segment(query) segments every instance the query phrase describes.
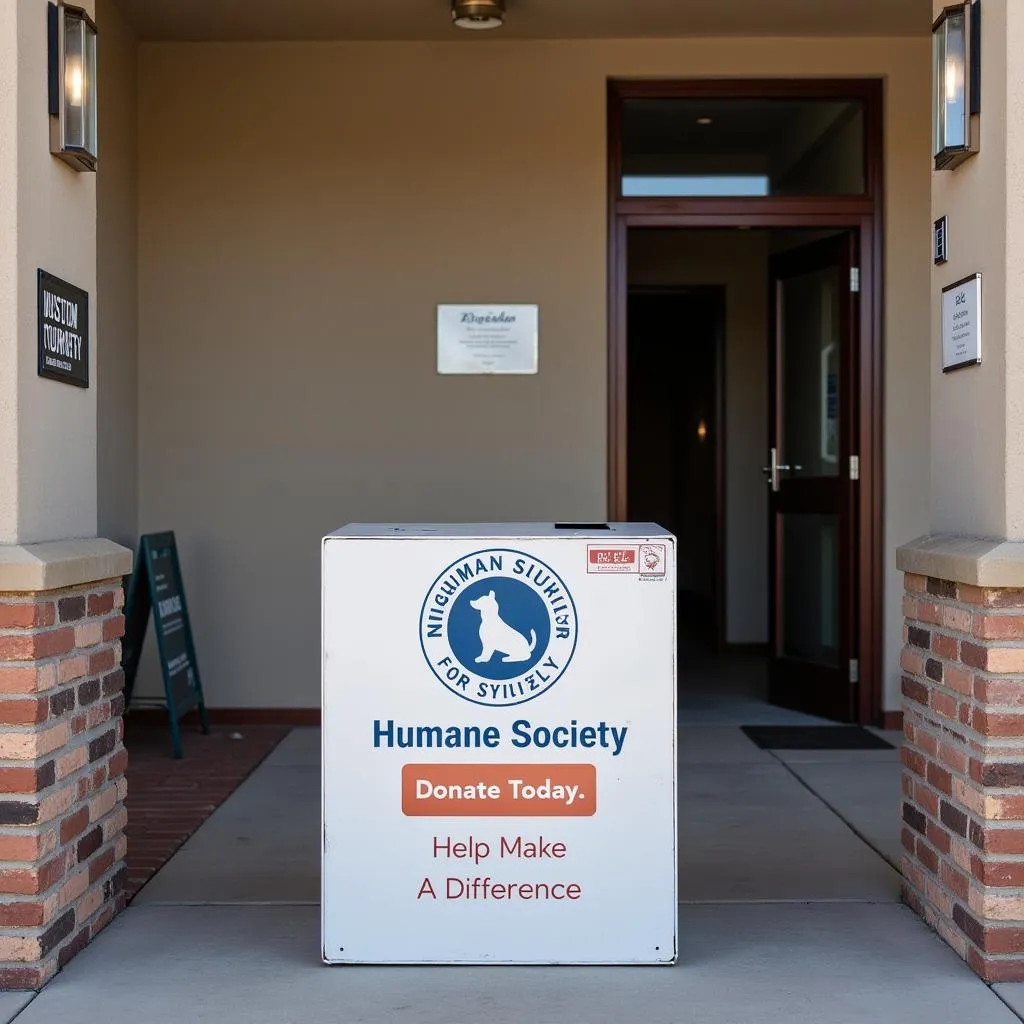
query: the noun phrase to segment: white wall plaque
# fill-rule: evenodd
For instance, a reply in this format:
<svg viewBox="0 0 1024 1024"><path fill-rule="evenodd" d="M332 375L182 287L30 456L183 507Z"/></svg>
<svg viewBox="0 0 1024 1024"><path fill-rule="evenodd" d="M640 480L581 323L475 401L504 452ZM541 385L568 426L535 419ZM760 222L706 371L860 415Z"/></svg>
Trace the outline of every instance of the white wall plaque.
<svg viewBox="0 0 1024 1024"><path fill-rule="evenodd" d="M439 305L437 313L437 366L439 374L536 374L538 370L538 307L534 305L499 305L487 306Z"/></svg>
<svg viewBox="0 0 1024 1024"><path fill-rule="evenodd" d="M944 288L942 292L942 319L943 373L981 363L982 327L982 294L980 274L974 274Z"/></svg>

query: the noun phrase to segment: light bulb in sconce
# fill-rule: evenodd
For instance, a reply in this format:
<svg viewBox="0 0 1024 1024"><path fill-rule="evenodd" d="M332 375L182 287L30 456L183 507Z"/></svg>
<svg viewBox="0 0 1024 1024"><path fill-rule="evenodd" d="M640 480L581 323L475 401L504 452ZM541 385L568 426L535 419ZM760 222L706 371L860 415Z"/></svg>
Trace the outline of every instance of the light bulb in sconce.
<svg viewBox="0 0 1024 1024"><path fill-rule="evenodd" d="M71 105L79 108L82 104L84 95L84 85L82 65L79 61L68 60L66 67L66 92L67 102Z"/></svg>
<svg viewBox="0 0 1024 1024"><path fill-rule="evenodd" d="M946 101L951 104L959 101L962 97L964 85L963 64L955 58L948 58L945 67L945 85Z"/></svg>
<svg viewBox="0 0 1024 1024"><path fill-rule="evenodd" d="M706 439L708 431L705 423L702 419L699 423L697 430L697 434L699 441L703 443Z"/></svg>

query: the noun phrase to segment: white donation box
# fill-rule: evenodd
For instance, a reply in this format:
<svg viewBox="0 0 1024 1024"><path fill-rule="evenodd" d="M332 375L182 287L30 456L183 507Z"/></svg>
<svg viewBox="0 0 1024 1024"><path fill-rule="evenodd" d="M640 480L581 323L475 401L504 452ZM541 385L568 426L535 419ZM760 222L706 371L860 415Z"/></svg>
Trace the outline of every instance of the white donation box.
<svg viewBox="0 0 1024 1024"><path fill-rule="evenodd" d="M654 525L507 524L503 525L351 525L324 539L322 553L323 711L322 950L330 964L667 964L675 962L677 944L675 539Z"/></svg>

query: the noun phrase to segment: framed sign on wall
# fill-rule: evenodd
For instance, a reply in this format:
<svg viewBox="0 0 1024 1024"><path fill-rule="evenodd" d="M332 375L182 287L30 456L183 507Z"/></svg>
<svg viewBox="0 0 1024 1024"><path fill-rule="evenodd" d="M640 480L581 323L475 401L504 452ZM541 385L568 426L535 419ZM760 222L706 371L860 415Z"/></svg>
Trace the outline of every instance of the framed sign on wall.
<svg viewBox="0 0 1024 1024"><path fill-rule="evenodd" d="M502 305L486 306L438 305L437 310L437 373L445 374L536 374L538 370L538 307L534 305Z"/></svg>
<svg viewBox="0 0 1024 1024"><path fill-rule="evenodd" d="M943 373L981 364L982 359L982 278L980 273L975 273L948 286L942 290L942 323Z"/></svg>
<svg viewBox="0 0 1024 1024"><path fill-rule="evenodd" d="M37 278L37 351L38 375L82 388L89 387L89 297L87 292L39 268Z"/></svg>

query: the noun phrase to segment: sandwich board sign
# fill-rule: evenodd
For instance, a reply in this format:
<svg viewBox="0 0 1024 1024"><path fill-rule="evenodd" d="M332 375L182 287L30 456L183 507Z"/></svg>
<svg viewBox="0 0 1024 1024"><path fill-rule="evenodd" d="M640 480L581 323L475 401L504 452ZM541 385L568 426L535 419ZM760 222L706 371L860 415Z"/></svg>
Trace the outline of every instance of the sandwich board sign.
<svg viewBox="0 0 1024 1024"><path fill-rule="evenodd" d="M174 532L141 536L126 601L126 630L124 640L125 698L127 707L131 698L149 617L152 609L175 759L183 756L179 723L184 714L198 709L203 732L208 733L209 729Z"/></svg>
<svg viewBox="0 0 1024 1024"><path fill-rule="evenodd" d="M500 524L496 525L351 525L325 538L322 547L323 824L322 831L322 951L329 964L671 964L677 956L675 540L656 525Z"/></svg>

